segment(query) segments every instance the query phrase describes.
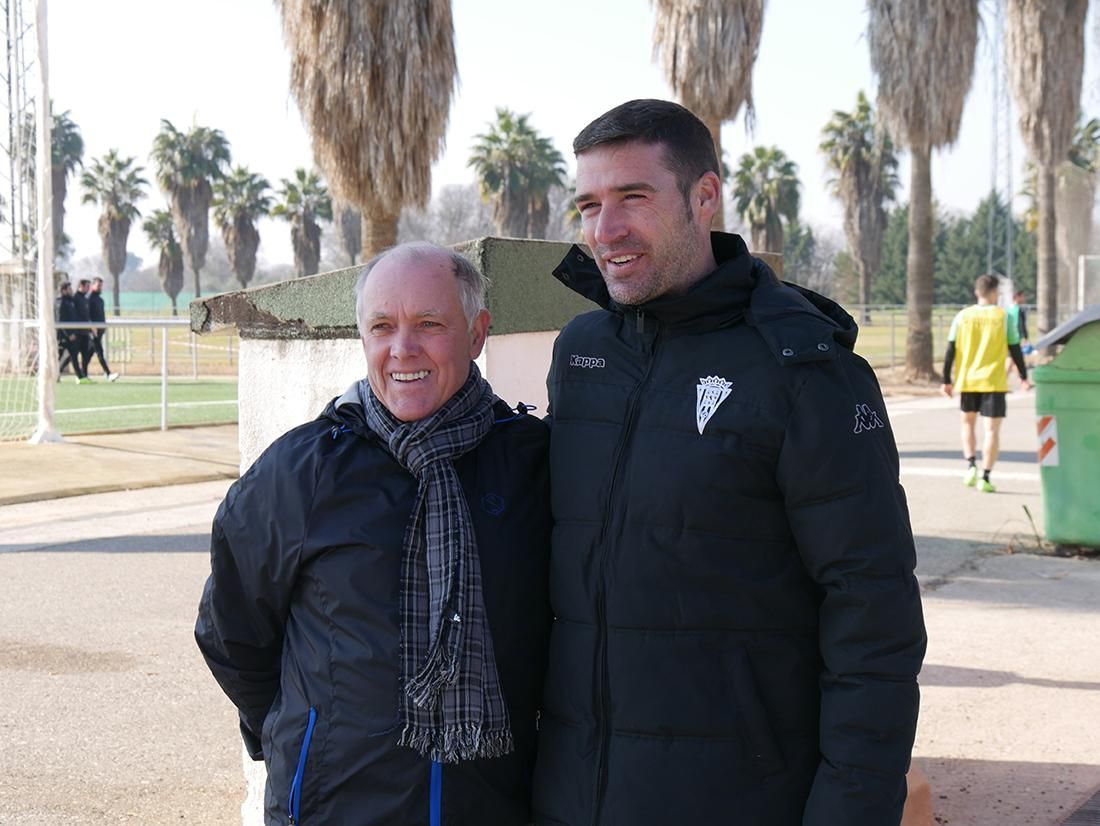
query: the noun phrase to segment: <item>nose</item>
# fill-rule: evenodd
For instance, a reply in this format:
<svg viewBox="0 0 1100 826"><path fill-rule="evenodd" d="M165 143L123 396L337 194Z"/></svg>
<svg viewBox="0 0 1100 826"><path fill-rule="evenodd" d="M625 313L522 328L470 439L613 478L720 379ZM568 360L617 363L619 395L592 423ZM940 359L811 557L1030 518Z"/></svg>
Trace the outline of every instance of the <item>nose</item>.
<svg viewBox="0 0 1100 826"><path fill-rule="evenodd" d="M621 210L615 204L605 204L600 207L599 213L595 219L595 225L593 229L593 240L596 246L604 246L612 244L628 235L628 227Z"/></svg>
<svg viewBox="0 0 1100 826"><path fill-rule="evenodd" d="M418 354L420 348L418 339L415 330L401 326L394 334L391 339L391 356L395 358L406 358Z"/></svg>

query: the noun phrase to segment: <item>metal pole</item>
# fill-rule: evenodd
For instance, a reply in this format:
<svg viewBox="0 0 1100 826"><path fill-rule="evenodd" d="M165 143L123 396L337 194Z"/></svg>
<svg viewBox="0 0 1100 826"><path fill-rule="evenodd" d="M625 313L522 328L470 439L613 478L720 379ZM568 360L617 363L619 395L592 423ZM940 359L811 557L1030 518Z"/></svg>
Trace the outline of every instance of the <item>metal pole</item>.
<svg viewBox="0 0 1100 826"><path fill-rule="evenodd" d="M890 363L891 367L896 366L896 318L897 314L896 309L890 311L890 324L891 328L890 345L891 358Z"/></svg>
<svg viewBox="0 0 1100 826"><path fill-rule="evenodd" d="M1078 255L1077 278L1077 311L1079 312L1085 308L1085 265L1086 259L1084 255Z"/></svg>
<svg viewBox="0 0 1100 826"><path fill-rule="evenodd" d="M55 387L58 374L58 347L53 315L54 304L53 263L54 258L52 216L51 133L51 117L48 81L47 22L47 0L38 0L36 8L36 33L39 73L36 164L37 168L36 180L38 212L37 221L38 227L37 252L38 346L37 396L38 418L36 430L28 440L32 443L61 442L61 437L54 425Z"/></svg>
<svg viewBox="0 0 1100 826"><path fill-rule="evenodd" d="M193 331L189 333L192 367L192 376L193 380L197 380L198 374L196 337Z"/></svg>
<svg viewBox="0 0 1100 826"><path fill-rule="evenodd" d="M160 429L164 432L167 428L167 390L168 384L167 380L168 362L168 328L166 324L162 329L161 368L161 418Z"/></svg>

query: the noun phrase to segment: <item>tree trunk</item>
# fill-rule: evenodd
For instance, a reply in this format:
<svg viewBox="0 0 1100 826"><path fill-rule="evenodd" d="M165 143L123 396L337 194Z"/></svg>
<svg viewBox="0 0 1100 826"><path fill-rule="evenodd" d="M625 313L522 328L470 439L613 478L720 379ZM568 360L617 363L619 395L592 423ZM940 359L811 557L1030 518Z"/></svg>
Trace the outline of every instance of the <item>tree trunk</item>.
<svg viewBox="0 0 1100 826"><path fill-rule="evenodd" d="M112 273L113 308L113 313L116 317L120 316L120 273Z"/></svg>
<svg viewBox="0 0 1100 826"><path fill-rule="evenodd" d="M363 242L362 259L368 260L379 253L396 245L399 213L388 213L383 210L379 209L368 212L364 210L362 228Z"/></svg>
<svg viewBox="0 0 1100 826"><path fill-rule="evenodd" d="M197 298L201 296L200 278L200 269L196 267L193 267L194 285L194 298Z"/></svg>
<svg viewBox="0 0 1100 826"><path fill-rule="evenodd" d="M933 347L931 323L933 294L932 237L933 233L932 218L930 147L911 147L911 172L907 277L908 329L906 352L906 380L923 382L937 378L933 366Z"/></svg>
<svg viewBox="0 0 1100 826"><path fill-rule="evenodd" d="M860 323L865 324L870 324L870 316L868 306L870 300L871 278L871 269L863 255L860 254L856 256L855 263L858 275L858 281L860 312Z"/></svg>
<svg viewBox="0 0 1100 826"><path fill-rule="evenodd" d="M718 210L712 219L712 229L718 231L725 231L724 209L724 198L725 180L723 172L723 164L721 138L720 132L722 123L721 118L715 119L706 118L704 122L711 134L719 166L719 176L721 184L719 194Z"/></svg>
<svg viewBox="0 0 1100 826"><path fill-rule="evenodd" d="M1036 286L1038 339L1050 331L1057 325L1057 268L1055 204L1055 186L1054 163L1043 163L1039 165L1037 187L1038 191L1039 217L1037 239L1037 281Z"/></svg>

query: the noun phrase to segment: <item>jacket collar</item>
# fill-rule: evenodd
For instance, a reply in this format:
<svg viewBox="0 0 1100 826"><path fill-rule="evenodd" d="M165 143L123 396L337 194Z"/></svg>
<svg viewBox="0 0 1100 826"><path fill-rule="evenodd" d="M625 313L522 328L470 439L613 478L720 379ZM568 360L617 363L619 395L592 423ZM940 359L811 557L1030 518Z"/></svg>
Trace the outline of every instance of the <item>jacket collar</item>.
<svg viewBox="0 0 1100 826"><path fill-rule="evenodd" d="M834 357L838 345L852 350L858 330L851 316L833 301L796 285L782 283L764 262L750 254L743 239L737 235L712 231L711 242L718 267L681 295L660 297L637 307L619 305L610 296L596 262L581 246L574 245L552 274L566 286L612 313L635 319L646 316L685 332L722 328L744 321L758 331L781 364L826 360Z"/></svg>

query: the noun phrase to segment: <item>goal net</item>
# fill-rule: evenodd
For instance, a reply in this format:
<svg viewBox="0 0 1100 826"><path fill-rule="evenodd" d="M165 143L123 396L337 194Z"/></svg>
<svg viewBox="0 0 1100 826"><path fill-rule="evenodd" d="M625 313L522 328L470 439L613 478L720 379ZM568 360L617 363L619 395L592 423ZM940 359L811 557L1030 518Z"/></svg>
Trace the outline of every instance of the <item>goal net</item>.
<svg viewBox="0 0 1100 826"><path fill-rule="evenodd" d="M35 96L39 87L34 6L29 0L10 0L4 3L0 24L5 30L6 74L0 74L0 286L0 440L23 439L33 434L38 419L37 380L39 361L37 326L43 311L52 313L52 308L38 308L36 270L36 250L37 208L35 191L36 149L35 124L37 103Z"/></svg>

